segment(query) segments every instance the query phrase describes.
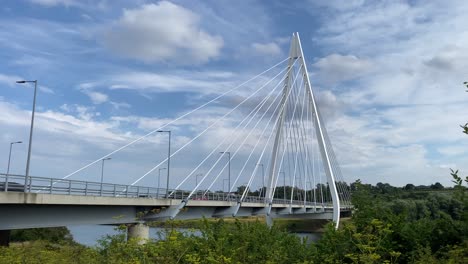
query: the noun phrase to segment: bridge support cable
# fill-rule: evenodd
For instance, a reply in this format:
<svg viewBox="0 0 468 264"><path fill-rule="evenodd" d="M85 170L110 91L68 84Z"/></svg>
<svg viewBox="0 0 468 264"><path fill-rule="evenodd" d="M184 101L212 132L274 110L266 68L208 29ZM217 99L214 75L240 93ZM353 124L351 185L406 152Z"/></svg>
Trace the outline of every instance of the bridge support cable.
<svg viewBox="0 0 468 264"><path fill-rule="evenodd" d="M306 137L301 128L304 128L302 121L304 117L304 110L305 106L304 105L306 97L305 95L304 95L302 103L302 108L301 117L298 122L296 119L296 127L297 127L296 131L298 140L300 143L301 162L302 166L301 167L303 177L304 197L304 201L303 205L304 211L305 211L307 200L307 171L308 167L307 158L307 154L305 144Z"/></svg>
<svg viewBox="0 0 468 264"><path fill-rule="evenodd" d="M324 167L327 177L329 183L331 183L330 186L331 195L333 203L333 219L336 228L338 227L340 218L340 202L337 189L335 183L335 178L334 173L332 169L329 155L323 133L326 128L321 125L320 117L316 114L314 116L317 121L316 124L317 137ZM295 33L293 36L292 45L296 47L296 56L301 62L303 74L305 77L305 82L307 89L313 108L314 112L317 113L317 106L309 78L307 68L300 41L299 34Z"/></svg>
<svg viewBox="0 0 468 264"><path fill-rule="evenodd" d="M335 177L335 184L337 189L339 193L338 194L340 198L340 201L349 206L350 204L350 197L349 190L345 184L345 182L342 175L340 167L337 161L336 156L332 147L331 142L329 138L328 132L325 129L323 132L326 144L327 149L329 153L330 160L332 169L334 173ZM321 110L317 109L317 113L320 117L320 111ZM324 126L323 123L322 126Z"/></svg>
<svg viewBox="0 0 468 264"><path fill-rule="evenodd" d="M260 104L255 108L250 117L248 121L244 126L239 133L234 133L238 129L242 122L236 127L231 135L231 136L236 138L232 141L227 149L229 150L230 148L236 141L248 126L264 104L270 97L269 96L264 98ZM179 185L175 188L176 190L181 187L183 183L195 173L208 159L210 157L228 140L226 139L231 139L231 137L225 137L210 153L200 164L193 169ZM194 188L188 196L187 199L189 199L193 194L204 182L208 177L212 171L220 161L222 158L222 156L219 156L216 161L211 167L204 175L201 180ZM212 188L211 187L207 188L204 195ZM276 97L271 103L270 106L276 101ZM229 157L231 159L236 156L233 155ZM211 183L213 184L216 182L217 178ZM250 134L252 132L249 132L249 136Z"/></svg>
<svg viewBox="0 0 468 264"><path fill-rule="evenodd" d="M256 107L257 109L250 119L244 126L241 131L244 131L246 127L250 124L253 119L258 113L270 97L270 96L264 98L260 104ZM259 121L257 121L257 122L253 129L250 130L249 135L250 135L253 130L257 127L261 119L268 112L272 105L274 105L276 101L278 98L279 94L277 94L263 114ZM228 164L226 164L216 177L214 179L209 186L205 191L203 195L205 196L215 183ZM221 155L205 174L206 177L203 178L201 182L203 182L214 169L219 162L222 158ZM237 141L242 134L243 133L233 133L234 138L226 149L226 151L231 149L231 148ZM237 154L239 150L243 145L246 142L244 141L241 145L240 144L234 153L230 158L234 158ZM274 88L270 94L275 90L278 85Z"/></svg>
<svg viewBox="0 0 468 264"><path fill-rule="evenodd" d="M291 113L291 117L286 114L286 123L289 122L288 128L288 132L285 134L285 138L284 142L287 142L283 148L283 153L281 159L280 166L278 171L278 175L276 179L275 184L272 188L273 188L273 194L275 193L279 178L279 175L283 167L285 152L289 158L289 152L285 151L287 150L288 143L290 140L292 145L296 148L292 150L297 154L297 144L292 144L293 137L291 135L293 127L293 122L292 122L295 118L297 106L299 101L299 97L295 96L296 92L294 88L297 86L295 81L291 87L292 95L290 101L286 102L287 106L287 113ZM294 169L291 190L293 192L295 186L296 173L297 167L297 156L296 154L294 165ZM289 102L295 101L293 110L291 110L292 107ZM294 196L292 192L291 198ZM289 168L291 164L288 164ZM292 198L290 204L292 204ZM288 116L290 119L288 121Z"/></svg>
<svg viewBox="0 0 468 264"><path fill-rule="evenodd" d="M254 108L253 114L251 115L249 120L244 127L244 130L248 126L255 116L272 95L282 81L282 79L270 92L262 101L261 104ZM194 174L199 167L214 153L217 151L228 138L230 139L231 137L225 137L211 153L193 170L175 189L178 189L190 176ZM222 157L219 157L215 163L205 175L188 196L187 199L191 199L190 198L208 176L216 165L220 161ZM267 110L263 113L262 117L266 114L271 107L276 101L279 95L278 93L277 95L269 105ZM248 138L253 131L258 125L262 119L261 117L257 122L253 129L251 129L247 137ZM235 133L239 125L234 130L231 136L235 136L237 135L236 139L240 136L240 133ZM235 140L233 140L227 149L229 150L236 140ZM235 156L236 152L231 158ZM244 144L242 142L241 146ZM214 183L216 181L216 180L212 182ZM209 190L210 188L206 189ZM245 143L245 138L244 141Z"/></svg>
<svg viewBox="0 0 468 264"><path fill-rule="evenodd" d="M283 114L285 110L285 106L287 106L283 103L282 103L277 106L280 106L279 114L278 114L274 127L277 127L283 117ZM271 132L259 158L258 157L257 164L261 161L265 153L267 147L276 129L272 129ZM291 92L290 88L289 90L283 90L283 94L281 102L289 101L288 100L288 99L291 93ZM253 171L251 177L256 174L256 172L258 168L258 166L256 166ZM246 195L246 193L245 189L241 199L242 202ZM297 74L295 79L294 77L294 81L296 80L298 75ZM265 203L267 203L267 199L265 199ZM269 165L271 168L271 163ZM270 119L273 117L272 115ZM268 186L269 182L267 185Z"/></svg>
<svg viewBox="0 0 468 264"><path fill-rule="evenodd" d="M257 122L254 127L244 139L241 144L239 144L233 155L232 154L231 159L235 157L244 145L246 141L254 130L259 124L260 122L270 109L272 105L274 105L277 99L282 97L279 97L280 93L278 93L274 100L272 102L264 112L263 114ZM229 164L225 164L224 166L214 179L205 192L204 195L211 189L214 184L218 179L222 173L226 168ZM231 149L231 148L237 141L237 140L241 135L242 134L238 133L237 132L236 137L226 149L226 151ZM280 104L276 104L276 106L270 119L267 123L266 129L271 121L274 114L278 108ZM206 174L207 175L211 172L221 159L221 157L219 157L217 161L215 163ZM280 85L278 84L279 85L275 86L274 91ZM232 185L235 186L235 184ZM284 82L284 77L283 80Z"/></svg>
<svg viewBox="0 0 468 264"><path fill-rule="evenodd" d="M267 191L267 198L269 202L269 207L268 211L271 210L271 203L273 199L276 188L281 170L283 165L285 153L286 153L286 148L283 148L283 150L280 161L280 164L277 171L273 170L273 174L270 175L270 182ZM294 104L294 108L292 112L292 117L290 118L294 119L295 118L298 102L299 97L297 97ZM288 122L290 123L286 126L288 127L286 133L287 137L291 137L292 126L292 122ZM293 89L295 82L294 82L290 88L289 90L293 91L295 89ZM293 187L294 185L295 176L295 172L294 172L293 181ZM274 167L276 163L276 162L272 160L272 163ZM275 144L279 145L282 143L280 142L275 142ZM288 104L289 101L286 101L285 104ZM282 127L278 127L278 129L282 129ZM296 172L296 163L295 164L295 170ZM277 131L277 133L282 133L279 131ZM274 157L271 158L274 159ZM299 71L298 74L300 73Z"/></svg>
<svg viewBox="0 0 468 264"><path fill-rule="evenodd" d="M305 148L304 142L305 137L300 128L302 127L303 123L305 108L305 101L306 97L304 93L305 93L305 89L303 89L303 82L298 88L296 84L294 88L295 89L300 91L294 93L292 100L296 99L293 97L302 98L302 102L300 104L300 118L295 117L290 120L292 124L294 135L290 137L288 141L294 141L294 145L295 149L291 150L297 155L293 158L295 161L295 172L293 178L295 182L298 178L297 185L297 195L300 200L303 200L303 205L305 209L307 198L307 183L306 176L308 169L308 165L305 161L304 156L308 157ZM291 195L290 199L291 203L294 198L294 190L296 190L296 184L292 184ZM288 157L291 155L287 155Z"/></svg>
<svg viewBox="0 0 468 264"><path fill-rule="evenodd" d="M310 140L308 141L309 145L308 144L307 150L309 154L309 158L307 162L312 164L310 175L310 177L312 177L311 181L313 184L313 198L314 208L315 212L317 209L317 179L318 173L316 173L316 167L315 162L316 158L314 158L319 156L314 152L315 146L313 143L312 139L315 138L315 131L313 125L313 121L311 116L313 115L310 105L309 101L308 99L307 108L307 113L308 113L306 121L308 125L307 128L311 136Z"/></svg>
<svg viewBox="0 0 468 264"><path fill-rule="evenodd" d="M248 190L251 183L255 174L255 170L259 167L255 165L254 171L244 191L242 198L238 201L237 205L232 208L225 210L234 216L235 214L236 216L237 211L240 207L240 205L245 195ZM186 204L197 188L195 188L178 206L169 209L170 218L174 218L178 213ZM256 148L256 147L260 141L261 138L263 138L264 133L269 126L269 124L275 115L276 109L270 117L270 119L265 127L262 132L262 134L256 144L253 150L254 152ZM239 149L243 144L249 136L247 136L244 140L244 141L239 147L234 154L236 154ZM280 107L283 105L279 104L276 104L276 108ZM263 116L268 112L268 111L269 110L265 111ZM297 77L293 80L296 80L299 73L295 76ZM268 146L268 141L265 146L265 147ZM177 189L178 189L182 183L176 188ZM258 121L255 127L257 126L259 122ZM169 195L170 197L173 193L173 192ZM274 133L271 133L270 137L271 139L271 135ZM289 93L286 95L289 96ZM206 177L208 174L204 176ZM273 129L272 132L274 131Z"/></svg>
<svg viewBox="0 0 468 264"><path fill-rule="evenodd" d="M280 174L283 167L284 161L284 157L286 152L286 148L284 146L282 149L282 155L280 160L280 164L279 168L277 172L275 170L275 175L272 179L271 183L268 187L272 190L270 193L271 196L267 197L271 200L274 196L279 177L279 173ZM291 138L292 123L290 122L288 126L287 130L285 134L286 138L286 141ZM294 110L292 112L292 119L295 116L298 102L298 100L295 100ZM289 100L287 101L286 102L286 109L290 109L290 105L289 104L290 100ZM292 95L291 97L295 96L294 95L295 90L291 88L290 90ZM295 179L295 175L296 171L294 170L294 175L293 178L294 179ZM291 110L286 110L288 114ZM281 146L281 141L277 143ZM296 163L294 167L294 168L295 170L296 168ZM293 187L294 185L294 181L295 180L293 180ZM287 113L286 116L287 118Z"/></svg>
<svg viewBox="0 0 468 264"><path fill-rule="evenodd" d="M221 117L216 120L201 132L190 140L177 150L171 154L171 158L184 149L194 141L200 137L204 134L210 129L221 121L225 119L226 117L237 109L241 106L260 91L264 89L268 84L279 76L285 69L282 70L282 71L269 80L263 85L238 104L228 112ZM133 185L137 183L142 179L155 170L160 166L165 163L168 159L167 157L166 159L162 161L162 162L155 166L146 173L131 184L129 185Z"/></svg>
<svg viewBox="0 0 468 264"><path fill-rule="evenodd" d="M331 148L331 142L327 132L326 137L326 139L330 148L330 152L332 155L332 160L334 164L335 171L338 176L339 181L337 183L338 186L341 186L341 190L343 194L341 195L342 199L346 204L347 206L351 206L351 201L350 190L346 184L343 177L340 166L339 165L335 154L333 148Z"/></svg>
<svg viewBox="0 0 468 264"><path fill-rule="evenodd" d="M266 149L274 133L273 134L274 130L273 128L270 133L262 151L259 158L258 159L256 164L261 161L264 155ZM253 171L249 180L248 186L250 186L255 175L257 174L258 166L256 166ZM248 190L247 187L243 192L243 193L240 199L240 202L243 202L247 194ZM276 126L280 119L280 114L278 114L277 118L273 126ZM283 107L282 106L278 112L279 113L281 113ZM270 121L274 116L273 114L270 118ZM262 136L265 131L265 129L262 133ZM278 104L277 107L282 105Z"/></svg>
<svg viewBox="0 0 468 264"><path fill-rule="evenodd" d="M306 194L307 192L307 182L309 182L311 186L309 198L311 203L313 202L312 198L312 190L314 189L312 183L312 179L313 171L311 174L311 167L310 156L311 154L309 150L309 146L311 142L311 138L308 137L309 125L309 111L310 111L308 103L304 102L304 107L306 112L306 116L305 121L301 118L302 131L304 147L306 158L305 156L306 168L306 174L307 176L305 177L306 183L305 182L306 188Z"/></svg>
<svg viewBox="0 0 468 264"><path fill-rule="evenodd" d="M144 139L153 134L157 133L158 130L161 130L174 123L205 107L210 104L214 102L249 83L274 69L289 59L289 57L279 62L267 69L244 82L225 92L203 104L192 110L172 120L156 129L155 129L140 137L107 154L96 160L66 175L61 179L66 179L85 169L118 152Z"/></svg>
<svg viewBox="0 0 468 264"><path fill-rule="evenodd" d="M276 172L276 159L277 161L280 145L280 141L283 137L283 133L282 129L285 119L286 113L286 109L283 107L288 101L291 88L290 86L291 80L291 71L287 76L284 85L283 94L288 94L288 96L284 96L280 104L282 105L282 111L280 112L279 121L276 125L276 133L269 165L269 174L265 197L265 204L269 204L266 212L268 221L271 208L271 199L273 196L272 190L273 178ZM288 67L292 68L297 60L296 51L295 51L297 47L295 45L291 45L289 55Z"/></svg>
<svg viewBox="0 0 468 264"><path fill-rule="evenodd" d="M244 165L241 170L238 176L235 181L235 183L236 183L247 165L247 164L255 150L257 146L260 141L258 140L255 146L249 155L246 162L245 161ZM252 176L249 180L248 185L246 189L249 187L252 182L253 178ZM297 78L297 74L294 81L294 83ZM256 174L252 174L253 177ZM231 192L232 190L233 189L229 190ZM235 184L234 185L235 187Z"/></svg>
<svg viewBox="0 0 468 264"><path fill-rule="evenodd" d="M319 193L320 197L319 201L323 210L324 206L324 196L323 185L324 187L321 169L320 160L321 154L318 148L318 144L314 144L313 147L313 152L317 154L315 155L314 156L314 162L316 169L316 173L314 173L314 175L318 175L318 182L316 187L319 187ZM314 136L317 137L316 128L315 117L314 119L312 114L311 116L311 120Z"/></svg>
<svg viewBox="0 0 468 264"><path fill-rule="evenodd" d="M306 97L304 93L303 99L301 105L301 114L298 122L298 118L294 119L293 118L294 126L295 140L297 145L299 146L299 149L297 153L301 156L299 162L301 163L299 167L300 171L299 172L301 182L300 183L299 188L303 186L304 200L304 208L305 208L307 196L306 170L307 166L306 161L305 163L306 157L304 160L304 154L307 158L307 154L305 150L305 144L304 146L305 137L300 128L303 128L302 123L299 122L302 121L304 117L304 106ZM298 96L302 95L302 88L300 91L301 93L296 96ZM305 94L305 90L304 88L304 92Z"/></svg>
<svg viewBox="0 0 468 264"><path fill-rule="evenodd" d="M350 192L345 182L338 162L330 141L328 133L325 133L325 138L328 143L327 144L329 147L329 151L331 155L331 158L334 170L338 180L336 184L339 189L340 193L340 198L344 203L345 205L349 206L351 201Z"/></svg>
<svg viewBox="0 0 468 264"><path fill-rule="evenodd" d="M249 189L252 182L253 178L256 174L256 170L258 169L258 166L256 166L252 174L246 187L240 200L242 202L245 197L245 195L248 190ZM249 160L255 150L257 146L264 134L268 126L266 126L263 130L259 139L255 145L255 146L251 152L247 161ZM282 104L277 104L275 109L270 117L269 121L268 119L268 125L275 116L276 111L281 105ZM235 151L234 155L236 155L247 139L250 135L248 135ZM234 187L237 182L243 170L241 170L241 172L236 179L234 184L233 185ZM217 179L222 172L226 167L226 164L216 178ZM269 138L265 147L267 147L272 133L271 133ZM261 156L259 160L261 160L262 155L263 157L264 149ZM245 168L245 162L243 169ZM274 123L276 124L278 120ZM280 109L281 113L282 109ZM233 190L229 190L229 192L231 191Z"/></svg>
<svg viewBox="0 0 468 264"><path fill-rule="evenodd" d="M295 169L298 168L298 177L299 179L297 185L297 195L299 199L306 198L306 187L302 185L302 177L303 175L305 180L305 172L304 168L306 166L303 159L304 150L302 147L303 140L301 140L301 136L298 132L299 125L297 121L303 119L304 107L303 107L306 96L302 96L303 99L301 105L301 113L299 118L292 118L290 122L294 125L291 126L293 127L294 135L290 140L294 139L294 144L295 148L294 153L296 153L295 160ZM302 94L302 90L301 88L296 96L298 100ZM291 197L293 197L293 191L295 186L293 183L293 187ZM294 173L294 179L296 179L296 170ZM304 190L303 194L300 190ZM292 198L291 201L292 204ZM302 87L302 83L301 86Z"/></svg>
<svg viewBox="0 0 468 264"><path fill-rule="evenodd" d="M305 153L305 161L307 164L307 169L308 179L311 184L314 183L311 187L311 197L313 191L313 196L315 205L317 201L316 188L315 158L310 156L314 153L311 138L310 139L306 136L308 135L307 131L309 130L312 135L314 134L313 124L310 113L310 102L308 99L304 106L306 109L307 115L305 120L300 118L302 125L302 129L301 134L304 139L302 143ZM312 163L312 168L308 165ZM307 186L307 181L304 185ZM306 192L307 194L307 187ZM311 201L312 203L312 198Z"/></svg>
<svg viewBox="0 0 468 264"><path fill-rule="evenodd" d="M241 199L243 199L245 197L245 193L247 193L247 191L252 183L255 175L256 175L256 173L252 173L251 178L250 176L249 181L243 194ZM247 164L248 161L252 155L257 146L259 142L258 140L257 143L254 148L250 154L248 159L246 163L244 165L241 171L236 179L236 181L237 181L241 174ZM279 178L278 176L277 181ZM297 79L297 76L296 77Z"/></svg>
<svg viewBox="0 0 468 264"><path fill-rule="evenodd" d="M249 137L245 137L243 142L239 146L236 150L234 154L235 155L236 155L243 145L247 139ZM217 179L226 168L227 166L227 164L226 164L219 173L216 178ZM279 103L276 107L274 112L276 112L276 109L282 105L280 104ZM271 121L274 115L273 115L269 118L271 119L267 122L271 122ZM290 68L287 73L286 75L286 77L291 69L292 68ZM254 175L256 171L256 169L253 174ZM263 136L263 133L262 134ZM210 186L211 188L211 185Z"/></svg>

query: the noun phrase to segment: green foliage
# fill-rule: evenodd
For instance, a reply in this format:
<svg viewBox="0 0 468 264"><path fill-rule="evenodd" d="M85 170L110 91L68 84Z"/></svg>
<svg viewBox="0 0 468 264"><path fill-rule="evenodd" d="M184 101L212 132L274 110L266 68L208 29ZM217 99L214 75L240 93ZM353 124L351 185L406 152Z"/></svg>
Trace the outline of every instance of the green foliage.
<svg viewBox="0 0 468 264"><path fill-rule="evenodd" d="M366 263L379 263L386 262L415 263L423 259L431 259L437 263L445 262L450 263L462 263L457 262L459 258L466 259L468 252L466 244L468 240L468 219L465 212L468 206L464 200L466 188L461 185L462 181L457 172L452 171L455 181L459 187L455 187L453 191L445 192L423 192L407 186L400 190L391 188L382 184L375 187L368 185L364 185L359 182L354 183L353 202L355 210L351 227L342 227L350 233L345 240L351 240L364 237L369 243L375 240L385 245L379 251L379 247L371 244L363 244L365 248L353 245L347 249L352 253L341 254L339 259L346 260L346 256L352 260L347 262ZM443 190L439 187L437 183L430 187L435 190ZM380 223L376 228L375 223ZM355 252L360 252L357 256Z"/></svg>
<svg viewBox="0 0 468 264"><path fill-rule="evenodd" d="M453 189L440 188L437 184L429 186L406 186L400 189L381 182L375 186L356 182L351 184L354 213L350 221L342 221L341 227L337 231L331 223L327 225L321 239L315 243L311 243L285 231L284 227L289 226L284 221L270 228L260 221L244 221L204 220L190 223L197 231L184 233L180 231L181 221L167 221L158 239L149 241L143 245L137 240L126 241L125 226L119 228L122 232L117 235L104 237L97 247L90 248L70 243L62 243L56 237L66 238L67 231L55 236L49 236L47 241L15 244L8 248L0 248L0 263L426 263L468 263L468 222L466 192L468 179L462 179L457 171L451 171L456 185ZM23 240L45 238L39 232L27 234L19 232L16 236Z"/></svg>
<svg viewBox="0 0 468 264"><path fill-rule="evenodd" d="M89 264L100 263L100 258L95 250L75 244L54 244L44 241L35 241L30 243L18 244L14 244L9 247L0 247L0 263L18 264L22 263L35 264L50 263L59 264L63 263L80 264Z"/></svg>
<svg viewBox="0 0 468 264"><path fill-rule="evenodd" d="M162 240L154 241L141 245L135 240L125 241L125 235L109 236L100 241L100 245L97 249L101 258L101 263L296 263L306 261L310 253L307 244L296 236L276 228L269 228L263 223L258 222L244 223L237 221L233 224L227 224L222 220L215 222L204 220L198 235L180 233L176 228L167 228L160 236Z"/></svg>
<svg viewBox="0 0 468 264"><path fill-rule="evenodd" d="M39 240L48 241L54 243L73 243L73 238L69 230L65 227L55 227L53 228L40 228L28 229L12 230L10 238L12 242L34 241Z"/></svg>

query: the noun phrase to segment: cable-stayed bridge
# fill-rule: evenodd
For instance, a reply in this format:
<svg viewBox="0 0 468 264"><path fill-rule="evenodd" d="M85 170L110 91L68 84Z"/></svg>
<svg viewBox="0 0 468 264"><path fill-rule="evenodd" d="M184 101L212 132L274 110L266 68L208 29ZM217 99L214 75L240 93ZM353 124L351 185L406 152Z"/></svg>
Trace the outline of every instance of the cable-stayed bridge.
<svg viewBox="0 0 468 264"><path fill-rule="evenodd" d="M310 82L299 36L296 32L292 37L289 57L239 85L223 91L213 99L178 117L61 178L0 174L0 230L90 223L103 224L131 223L207 217L227 217L265 215L270 225L272 218L332 219L338 228L341 213L350 213L350 190L343 177ZM167 157L161 159L142 175L125 184L108 183L102 181L104 161L159 133L168 133ZM102 167L101 182L73 178L96 166ZM193 121L208 109L217 111L215 117L200 119L198 129L187 128L187 120ZM171 148L171 136L185 129L192 132L190 137L186 136ZM142 183L153 174L159 174L157 186L150 186Z"/></svg>

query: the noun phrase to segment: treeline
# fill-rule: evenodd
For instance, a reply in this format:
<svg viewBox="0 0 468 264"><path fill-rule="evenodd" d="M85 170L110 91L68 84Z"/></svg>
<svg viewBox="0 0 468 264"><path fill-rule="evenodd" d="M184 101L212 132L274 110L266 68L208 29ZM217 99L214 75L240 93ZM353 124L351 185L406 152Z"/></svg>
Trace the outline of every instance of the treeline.
<svg viewBox="0 0 468 264"><path fill-rule="evenodd" d="M305 196L306 201L327 202L331 202L332 200L330 193L330 188L328 184L319 183L314 186L310 186L305 190L299 187L285 186L277 186L273 195L273 198L278 199L283 199L290 200L292 196L294 200L304 200ZM247 195L250 196L264 197L266 192L266 187L263 187L256 190L248 190ZM341 194L346 193L350 193L351 187L345 182L336 182L338 190ZM234 193L237 194L242 195L247 186L239 186Z"/></svg>
<svg viewBox="0 0 468 264"><path fill-rule="evenodd" d="M124 234L104 237L97 247L86 247L74 244L66 240L57 242L38 241L29 243L12 245L8 248L0 248L0 263L425 263L468 263L468 192L466 186L468 179L463 180L454 173L455 188L448 192L430 192L394 187L390 188L386 184L368 185L358 181L350 185L354 210L352 218L343 220L340 229L335 230L331 224L327 226L321 239L315 243L308 242L276 226L269 228L262 222L240 222L230 223L220 220L216 222L202 221L196 234L179 232L176 225L171 225L162 232L161 239L141 245L136 240L126 241Z"/></svg>
<svg viewBox="0 0 468 264"><path fill-rule="evenodd" d="M429 185L421 185L407 184L402 187L393 186L387 183L382 183L380 182L375 185L367 184L362 184L360 181L349 184L345 182L336 181L337 189L341 196L347 198L349 193L356 191L358 185L362 185L369 189L371 193L388 194L399 194L404 195L409 193L405 191L415 191L416 194L419 191L449 191L453 190L453 187L445 187L439 182ZM284 186L277 186L275 189L274 198L290 200L292 194L293 200L303 200L305 196L307 201L327 202L331 202L329 183L324 184L320 183L310 187L306 190L298 187ZM255 190L248 190L247 194L250 196L254 196L263 197L266 192L266 188L265 187ZM247 186L239 186L234 193L242 195Z"/></svg>

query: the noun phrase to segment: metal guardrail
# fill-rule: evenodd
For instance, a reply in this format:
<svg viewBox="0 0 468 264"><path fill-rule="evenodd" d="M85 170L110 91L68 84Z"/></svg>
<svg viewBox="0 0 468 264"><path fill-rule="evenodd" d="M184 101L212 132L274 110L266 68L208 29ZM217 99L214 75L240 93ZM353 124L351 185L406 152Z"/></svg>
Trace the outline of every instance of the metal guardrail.
<svg viewBox="0 0 468 264"><path fill-rule="evenodd" d="M166 194L166 189L150 187L94 182L75 180L50 178L34 176L30 176L28 181L27 188L24 187L25 175L7 174L0 173L0 192L21 192L42 193L68 195L93 196L118 197L141 198L151 198L164 199L167 195L171 194L167 199L179 199L183 200L188 198L190 191L184 190L176 190L170 189ZM191 196L190 200L226 201L237 202L241 199L241 195L232 193L218 192L210 192L198 191ZM306 202L299 200L293 200L291 204L300 205L306 205L324 208L333 206L331 203L324 203ZM257 203L265 203L265 198L256 196L246 196L242 202ZM290 204L291 200L280 199L274 198L272 204Z"/></svg>

